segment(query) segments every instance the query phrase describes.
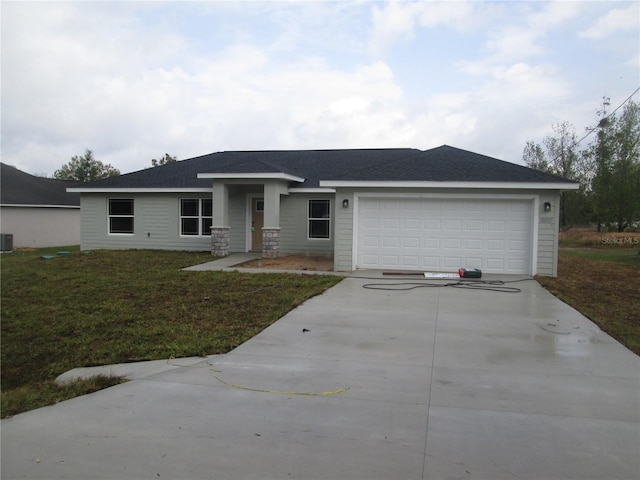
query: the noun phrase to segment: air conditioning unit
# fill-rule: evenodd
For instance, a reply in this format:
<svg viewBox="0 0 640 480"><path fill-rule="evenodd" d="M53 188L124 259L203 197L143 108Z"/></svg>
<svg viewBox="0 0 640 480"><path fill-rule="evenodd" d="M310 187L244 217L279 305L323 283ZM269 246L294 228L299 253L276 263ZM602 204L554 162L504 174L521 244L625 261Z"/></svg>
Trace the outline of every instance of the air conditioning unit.
<svg viewBox="0 0 640 480"><path fill-rule="evenodd" d="M0 251L7 252L11 252L13 249L13 234L0 234Z"/></svg>

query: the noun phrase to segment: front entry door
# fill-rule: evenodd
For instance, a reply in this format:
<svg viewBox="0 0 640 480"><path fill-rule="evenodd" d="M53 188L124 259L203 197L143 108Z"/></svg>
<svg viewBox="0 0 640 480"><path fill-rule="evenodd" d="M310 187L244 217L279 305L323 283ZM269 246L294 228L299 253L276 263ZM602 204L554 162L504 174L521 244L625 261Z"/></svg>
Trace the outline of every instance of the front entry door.
<svg viewBox="0 0 640 480"><path fill-rule="evenodd" d="M251 219L251 250L258 251L262 251L262 231L264 219L264 198L252 198Z"/></svg>

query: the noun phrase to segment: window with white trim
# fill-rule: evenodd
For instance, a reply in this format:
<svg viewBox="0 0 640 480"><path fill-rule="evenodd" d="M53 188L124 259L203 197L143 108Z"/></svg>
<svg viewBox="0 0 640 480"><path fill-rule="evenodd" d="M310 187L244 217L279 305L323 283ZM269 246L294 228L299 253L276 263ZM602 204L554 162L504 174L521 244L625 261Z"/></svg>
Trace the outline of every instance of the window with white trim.
<svg viewBox="0 0 640 480"><path fill-rule="evenodd" d="M183 236L210 236L212 223L212 198L194 198L192 199L180 199L180 234Z"/></svg>
<svg viewBox="0 0 640 480"><path fill-rule="evenodd" d="M109 234L134 234L134 199L108 199L108 216Z"/></svg>
<svg viewBox="0 0 640 480"><path fill-rule="evenodd" d="M308 239L330 239L330 199L310 199L308 205Z"/></svg>

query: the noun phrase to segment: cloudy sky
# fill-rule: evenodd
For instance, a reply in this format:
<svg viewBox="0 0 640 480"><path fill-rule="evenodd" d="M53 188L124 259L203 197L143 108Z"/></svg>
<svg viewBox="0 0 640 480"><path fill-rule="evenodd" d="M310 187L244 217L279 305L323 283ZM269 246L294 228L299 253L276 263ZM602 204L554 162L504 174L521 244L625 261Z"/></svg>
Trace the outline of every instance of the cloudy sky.
<svg viewBox="0 0 640 480"><path fill-rule="evenodd" d="M554 124L565 120L574 124L578 136L597 123L596 112L604 95L610 96L613 109L640 86L640 3L575 1L541 2L376 2L372 1L292 2L207 1L199 2L1 2L1 95L2 161L33 174L52 175L56 169L89 147L98 159L126 173L151 166L151 159L169 153L181 159L224 150L302 149L400 147L425 149L447 144L520 164L526 140L541 141Z"/></svg>

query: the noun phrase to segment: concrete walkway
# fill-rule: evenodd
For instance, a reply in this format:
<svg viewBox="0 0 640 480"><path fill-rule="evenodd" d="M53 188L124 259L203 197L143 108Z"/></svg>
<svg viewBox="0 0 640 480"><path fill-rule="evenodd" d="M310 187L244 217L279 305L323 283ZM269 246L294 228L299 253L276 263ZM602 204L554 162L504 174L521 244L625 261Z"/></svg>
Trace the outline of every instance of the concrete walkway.
<svg viewBox="0 0 640 480"><path fill-rule="evenodd" d="M185 268L182 270L189 271L238 271L246 273L288 273L310 275L325 275L348 276L350 272L317 271L315 270L287 270L268 268L253 268L237 267L241 264L261 257L259 253L251 252L246 253L234 253L226 257L221 258L208 262Z"/></svg>
<svg viewBox="0 0 640 480"><path fill-rule="evenodd" d="M510 284L523 290L518 293L437 288L391 291L362 288L367 283L399 283L350 277L320 296L307 302L227 355L150 363L148 372L138 365L131 382L2 421L2 478L253 479L637 479L640 475L638 452L640 447L639 358L532 281Z"/></svg>

